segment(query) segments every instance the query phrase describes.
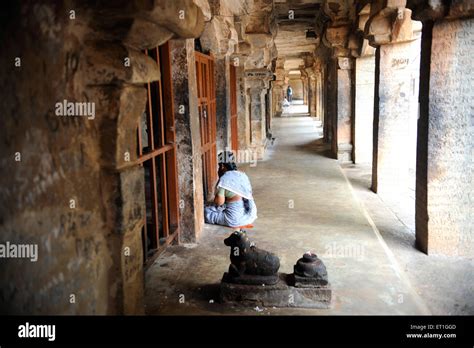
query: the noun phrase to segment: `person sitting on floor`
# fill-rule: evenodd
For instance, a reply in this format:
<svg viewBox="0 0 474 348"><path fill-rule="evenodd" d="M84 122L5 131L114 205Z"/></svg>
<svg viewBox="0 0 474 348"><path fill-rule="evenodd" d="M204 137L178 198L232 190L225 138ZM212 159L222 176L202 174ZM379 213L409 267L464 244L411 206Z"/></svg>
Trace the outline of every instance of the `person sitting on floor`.
<svg viewBox="0 0 474 348"><path fill-rule="evenodd" d="M228 150L219 154L218 158L219 162L219 180L217 184L216 193L213 205L206 206L204 213L206 223L235 227L251 224L257 217L257 209L253 198L250 180L246 174L238 170L233 153Z"/></svg>

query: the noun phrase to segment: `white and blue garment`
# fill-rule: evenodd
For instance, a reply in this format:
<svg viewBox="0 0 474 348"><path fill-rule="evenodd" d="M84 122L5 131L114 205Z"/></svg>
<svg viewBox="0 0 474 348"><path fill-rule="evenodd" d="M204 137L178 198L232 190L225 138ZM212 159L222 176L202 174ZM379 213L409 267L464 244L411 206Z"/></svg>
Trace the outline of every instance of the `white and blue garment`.
<svg viewBox="0 0 474 348"><path fill-rule="evenodd" d="M242 199L234 202L227 202L221 206L211 206L205 207L205 219L206 223L235 227L250 224L257 218L257 209L253 198L251 185L248 177L245 173L235 170L228 171L218 180L217 189L222 188L232 192L242 197Z"/></svg>

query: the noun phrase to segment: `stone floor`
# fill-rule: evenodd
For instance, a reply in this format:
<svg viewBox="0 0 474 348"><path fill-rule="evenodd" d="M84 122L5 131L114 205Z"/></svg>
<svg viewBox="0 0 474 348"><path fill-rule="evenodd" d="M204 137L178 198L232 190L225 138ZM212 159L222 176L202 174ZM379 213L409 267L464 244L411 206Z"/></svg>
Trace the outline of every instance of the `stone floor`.
<svg viewBox="0 0 474 348"><path fill-rule="evenodd" d="M369 189L371 176L366 167L357 165L348 165L343 168L344 173L350 181L356 195L395 257L397 262L408 277L409 281L424 300L434 315L474 315L474 260L465 258L440 256L436 255L427 255L415 249L415 235L413 198L408 196L402 199L403 206L394 206L392 202L383 201Z"/></svg>
<svg viewBox="0 0 474 348"><path fill-rule="evenodd" d="M283 107L282 113L282 117L291 117L308 116L308 106L303 104L303 100L293 100L288 107Z"/></svg>
<svg viewBox="0 0 474 348"><path fill-rule="evenodd" d="M218 303L218 287L222 275L228 268L230 250L222 242L231 231L226 227L207 225L198 244L174 246L167 249L146 272L146 310L148 314L183 315L203 315L242 314L273 315L389 314L473 313L473 292L468 293L472 272L462 279L460 271L449 274L445 273L456 270L456 262L451 262L449 268L445 268L446 262L422 255L411 246L413 238L408 236L389 210L380 209L373 201L367 210L364 203L371 202L364 195L368 190L362 187L353 188L350 181L357 187L357 175L353 172L351 179L346 178L348 169L341 169L338 162L326 156L328 149L321 139L322 130L311 117L282 117L273 120L275 142L267 151L266 158L254 167L242 167L252 181L259 217L248 234L259 247L276 253L280 258L282 272L291 273L294 263L307 250L315 251L326 264L333 291L332 309L313 309L241 307ZM455 294L455 299L443 299L443 290L446 297ZM436 281L444 283L438 292ZM466 270L466 264L463 260L461 270ZM375 218L371 219L369 212L375 213ZM458 285L464 290L455 290Z"/></svg>

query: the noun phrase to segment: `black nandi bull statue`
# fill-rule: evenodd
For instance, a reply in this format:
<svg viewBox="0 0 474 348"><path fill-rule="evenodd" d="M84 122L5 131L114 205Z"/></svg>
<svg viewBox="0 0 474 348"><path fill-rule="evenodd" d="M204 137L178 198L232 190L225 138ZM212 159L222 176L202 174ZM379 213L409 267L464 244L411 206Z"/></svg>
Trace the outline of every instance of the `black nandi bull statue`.
<svg viewBox="0 0 474 348"><path fill-rule="evenodd" d="M241 231L236 231L223 241L226 245L231 247L230 256L231 263L229 267L229 272L224 274L223 281L230 283L257 285L272 285L278 283L278 270L280 266L279 258L274 254L258 248L250 242L245 232Z"/></svg>

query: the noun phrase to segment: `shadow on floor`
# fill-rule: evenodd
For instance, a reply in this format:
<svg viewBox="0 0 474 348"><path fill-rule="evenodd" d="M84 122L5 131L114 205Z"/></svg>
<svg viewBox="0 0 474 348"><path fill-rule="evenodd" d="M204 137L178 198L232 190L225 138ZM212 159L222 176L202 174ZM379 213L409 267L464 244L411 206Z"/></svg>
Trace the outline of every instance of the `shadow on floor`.
<svg viewBox="0 0 474 348"><path fill-rule="evenodd" d="M325 143L323 138L319 138L321 139L314 140L305 144L297 145L296 146L297 149L307 153L316 154L327 158L334 159L336 159L335 158L332 153L331 149L331 145L327 143Z"/></svg>

